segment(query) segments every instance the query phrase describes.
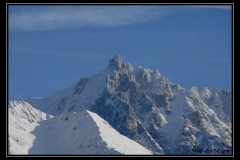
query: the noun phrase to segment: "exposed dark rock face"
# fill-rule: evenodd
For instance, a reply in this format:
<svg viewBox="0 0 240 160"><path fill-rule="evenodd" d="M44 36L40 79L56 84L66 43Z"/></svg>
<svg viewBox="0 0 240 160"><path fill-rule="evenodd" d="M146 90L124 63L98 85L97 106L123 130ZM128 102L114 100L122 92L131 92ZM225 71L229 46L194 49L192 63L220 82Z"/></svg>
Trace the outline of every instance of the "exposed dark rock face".
<svg viewBox="0 0 240 160"><path fill-rule="evenodd" d="M156 154L199 154L192 151L196 148L209 149L231 150L232 144L232 128L231 124L232 118L231 108L232 104L231 99L232 95L231 91L226 91L218 89L193 87L189 89L185 89L178 85L173 83L157 71L154 71L140 67L136 70L128 63L123 62L118 54L109 61L108 68L99 74L90 78L83 78L75 85L46 98L38 100L26 100L35 107L48 113L55 115L66 112L77 112L86 108L96 113L108 122L113 127L122 134L136 141L152 151ZM211 153L214 154L222 154L220 153Z"/></svg>

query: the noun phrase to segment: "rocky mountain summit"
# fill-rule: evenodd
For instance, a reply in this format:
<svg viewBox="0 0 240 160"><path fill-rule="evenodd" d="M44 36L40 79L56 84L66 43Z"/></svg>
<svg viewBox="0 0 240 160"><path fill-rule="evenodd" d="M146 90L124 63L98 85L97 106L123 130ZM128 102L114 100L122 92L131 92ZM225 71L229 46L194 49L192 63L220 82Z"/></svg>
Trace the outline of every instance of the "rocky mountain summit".
<svg viewBox="0 0 240 160"><path fill-rule="evenodd" d="M54 94L44 98L31 98L23 100L41 112L55 116L75 112L82 112L86 109L97 114L121 134L133 140L143 146L154 154L179 155L203 154L194 152L194 149L211 150L217 149L222 150L227 150L230 152L224 153L219 152L206 154L231 154L232 144L232 92L215 88L201 87L194 86L189 89L184 88L177 84L174 84L157 70L152 70L141 67L134 69L131 64L123 61L119 55L115 55L108 63L108 67L96 75L88 78L82 78L75 84Z"/></svg>

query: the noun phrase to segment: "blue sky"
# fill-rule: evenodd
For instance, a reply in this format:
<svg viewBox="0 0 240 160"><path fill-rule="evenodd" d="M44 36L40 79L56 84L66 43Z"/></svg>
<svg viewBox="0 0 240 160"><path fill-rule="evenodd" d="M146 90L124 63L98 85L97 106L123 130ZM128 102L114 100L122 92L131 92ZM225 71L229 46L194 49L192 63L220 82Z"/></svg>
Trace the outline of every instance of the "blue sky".
<svg viewBox="0 0 240 160"><path fill-rule="evenodd" d="M152 69L157 70L172 81L186 88L193 86L221 88L231 90L231 38L232 27L231 16L231 6L226 5L222 6L199 5L195 6L165 5L146 5L132 6L122 5L74 5L70 6L38 5L8 5L8 30L9 28L8 45L9 49L8 53L9 95L9 100L19 100L30 97L44 97L69 86L77 82L80 78L92 76L107 67L108 60L118 53L124 61L129 62L136 68L140 66Z"/></svg>

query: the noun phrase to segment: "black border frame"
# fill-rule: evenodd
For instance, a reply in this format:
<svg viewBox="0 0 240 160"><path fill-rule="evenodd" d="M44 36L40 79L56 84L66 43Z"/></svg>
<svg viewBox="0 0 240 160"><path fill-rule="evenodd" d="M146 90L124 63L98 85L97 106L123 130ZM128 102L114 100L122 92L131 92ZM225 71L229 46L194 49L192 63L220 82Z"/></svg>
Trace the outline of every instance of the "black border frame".
<svg viewBox="0 0 240 160"><path fill-rule="evenodd" d="M235 150L234 145L234 92L234 61L234 49L235 45L234 28L234 22L235 17L234 16L236 12L235 7L233 2L207 3L176 3L96 3L92 2L82 3L13 3L9 2L11 3L6 3L5 9L6 9L5 15L6 19L6 50L6 81L6 112L6 157L174 157L194 157L192 158L199 157L226 157L224 158L230 157L234 157ZM10 5L231 5L232 7L232 155L9 155L8 152L8 137L7 139L8 131L8 99L8 88L9 90L8 81L8 70L9 66L8 61L8 32L9 34L8 27L8 6Z"/></svg>

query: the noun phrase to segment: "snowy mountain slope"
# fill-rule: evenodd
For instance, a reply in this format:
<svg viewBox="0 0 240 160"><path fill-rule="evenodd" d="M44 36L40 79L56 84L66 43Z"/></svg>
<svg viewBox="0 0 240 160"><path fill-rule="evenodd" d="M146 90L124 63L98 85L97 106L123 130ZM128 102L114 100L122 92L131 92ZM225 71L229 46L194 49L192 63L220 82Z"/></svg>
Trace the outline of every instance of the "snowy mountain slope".
<svg viewBox="0 0 240 160"><path fill-rule="evenodd" d="M231 127L228 123L224 123L219 119L217 114L202 101L195 98L191 91L186 89L180 88L176 91L172 91L174 96L172 101L170 102L171 110L170 114L166 114L166 112L163 112L164 117L166 118L167 124L160 128L151 128L156 135L157 132L157 136L153 136L157 142L161 143L164 151L169 154L195 154L189 151L195 148L202 148L203 150L220 148L223 150L231 150L232 139L231 136Z"/></svg>
<svg viewBox="0 0 240 160"><path fill-rule="evenodd" d="M158 72L140 67L135 69L128 63L123 62L119 54L109 61L108 67L100 73L93 77L81 79L78 83L64 90L45 98L39 99L33 98L25 100L40 110L54 115L58 115L67 112L77 112L81 111L85 108L96 113L104 119L121 134L126 136L141 144L145 147L149 149L155 154L193 154L191 150L197 147L204 148L231 149L232 141L231 132L231 91L226 91L218 89L193 87L190 89L185 89L178 85L173 83Z"/></svg>
<svg viewBox="0 0 240 160"><path fill-rule="evenodd" d="M112 108L103 108L97 105L103 105L97 102L98 98L101 100L105 94L108 94L111 88L109 88L109 84L111 80L107 79L113 70L114 66L115 65L110 63L108 68L104 70L100 73L90 78L85 78L81 79L78 83L68 88L58 92L48 97L40 99L38 98L30 98L25 100L41 111L52 114L53 115L57 115L66 112L79 112L86 108L94 112L99 114L102 118L106 119L110 124L122 134L130 138L136 137L135 141L143 145L149 149L153 150L154 153L159 154L163 154L163 150L155 140L151 136L148 132L142 125L140 121L136 120L136 117L133 117L134 121L138 123L138 125L134 127L132 131L129 131L125 122L126 117L120 115L124 114L129 114L125 107L121 110L117 109L118 110L113 111ZM106 115L107 112L111 114L111 111L115 112L122 117L115 116L111 121ZM122 124L115 128L116 124L111 122L116 122L121 119ZM140 135L135 131L136 129L141 131ZM126 68L125 71L128 71L129 68ZM130 67L129 63L126 67ZM102 112L98 110L102 108ZM120 59L120 57L116 57ZM122 64L125 65L125 63Z"/></svg>
<svg viewBox="0 0 240 160"><path fill-rule="evenodd" d="M74 113L65 113L61 115L55 117L49 121L42 122L40 126L33 131L33 134L37 135L36 140L32 147L29 151L29 154L84 154L88 155L103 154L146 154L148 155L152 153L139 144L120 134L114 129L104 120L96 114L91 112L87 110L83 110L82 112Z"/></svg>
<svg viewBox="0 0 240 160"><path fill-rule="evenodd" d="M9 148L9 154L27 154L30 147L31 149L33 142L36 138L31 132L38 126L40 121L46 120L52 118L52 116L48 114L42 112L34 108L29 104L27 102L21 101L10 101L8 107L8 119L9 125L8 123L9 128L8 132Z"/></svg>
<svg viewBox="0 0 240 160"><path fill-rule="evenodd" d="M9 136L9 154L58 154L56 155L64 154L127 154L144 154L148 155L153 153L142 146L134 141L120 134L114 129L104 120L96 114L86 110L76 113L67 113L54 117L45 114L35 109L25 102L10 102L9 109L9 121L10 125Z"/></svg>
<svg viewBox="0 0 240 160"><path fill-rule="evenodd" d="M230 106L232 105L231 102L231 91L226 91L216 88L212 88L202 87L204 88L193 86L190 90L191 94L193 94L196 98L200 99L215 112L220 120L229 125L231 125L232 117L232 111Z"/></svg>
<svg viewBox="0 0 240 160"><path fill-rule="evenodd" d="M29 98L24 101L26 101L30 103L35 107L40 110L44 112L49 113L53 115L57 115L66 112L72 112L81 111L88 106L93 105L94 100L99 97L99 95L103 92L105 85L106 70L103 70L103 71L96 75L90 78L84 78L82 79L77 83L68 88L62 90L48 97L40 99L38 98Z"/></svg>

